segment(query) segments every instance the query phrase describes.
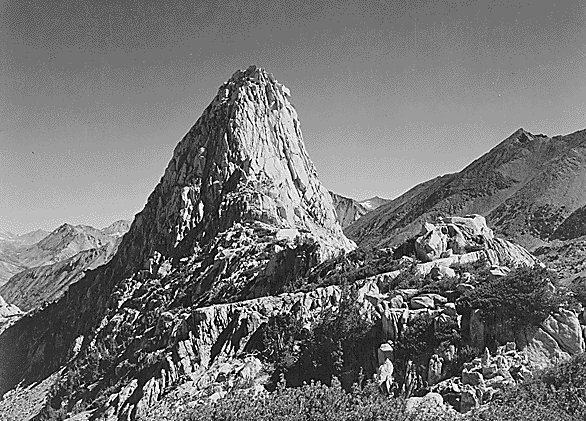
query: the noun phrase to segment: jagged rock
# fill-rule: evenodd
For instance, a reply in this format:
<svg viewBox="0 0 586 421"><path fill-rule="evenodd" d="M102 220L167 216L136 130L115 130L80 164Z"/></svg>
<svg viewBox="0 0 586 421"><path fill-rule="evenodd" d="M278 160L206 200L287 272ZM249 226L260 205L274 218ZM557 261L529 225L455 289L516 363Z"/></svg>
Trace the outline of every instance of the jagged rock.
<svg viewBox="0 0 586 421"><path fill-rule="evenodd" d="M391 394L393 388L394 380L393 376L394 368L393 364L390 359L386 359L383 364L379 368L378 379L378 383L380 388L383 393L387 394Z"/></svg>
<svg viewBox="0 0 586 421"><path fill-rule="evenodd" d="M81 363L92 353L105 364L114 360L102 351L116 343L116 355L136 355L135 346L147 353L140 362L150 374L136 379L111 378L110 382L121 389L106 402L105 418L135 419L160 398L162 391L210 365L213 355L231 356L242 347L268 316L284 308L291 309L284 299L293 300L303 312L311 313L314 308L327 308L339 301L340 290L333 289L264 300L262 305L242 301L236 305L206 306L213 303L241 300L278 293L319 263L353 249L355 245L345 237L337 220L330 195L320 182L303 144L300 125L286 89L270 74L254 66L244 71L238 71L219 90L217 95L175 149L173 157L142 211L138 214L110 262L87 274L69 289L67 296L27 319L26 325L17 323L0 337L0 394L31 373L39 377L68 362L78 338L83 337L83 345L75 358ZM142 268L158 252L170 265L160 274L161 262ZM228 327L229 343L223 343L217 339ZM241 331L230 329L234 325L240 326Z"/></svg>
<svg viewBox="0 0 586 421"><path fill-rule="evenodd" d="M339 223L344 228L356 221L361 217L365 215L369 210L367 209L355 200L335 193L330 191L330 193Z"/></svg>

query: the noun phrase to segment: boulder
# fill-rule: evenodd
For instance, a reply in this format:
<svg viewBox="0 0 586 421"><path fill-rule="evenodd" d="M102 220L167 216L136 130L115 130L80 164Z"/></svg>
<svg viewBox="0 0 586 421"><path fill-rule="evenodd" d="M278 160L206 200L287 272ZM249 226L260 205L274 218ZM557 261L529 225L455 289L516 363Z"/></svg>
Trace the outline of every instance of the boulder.
<svg viewBox="0 0 586 421"><path fill-rule="evenodd" d="M464 370L461 377L462 378L462 382L464 385L468 385L477 386L484 384L484 379L482 373L474 371L470 371Z"/></svg>
<svg viewBox="0 0 586 421"><path fill-rule="evenodd" d="M405 414L408 416L419 413L428 415L440 413L445 412L446 408L445 409L443 398L439 393L431 392L422 397L412 397L407 399L405 407Z"/></svg>
<svg viewBox="0 0 586 421"><path fill-rule="evenodd" d="M394 380L393 376L394 368L393 363L387 358L384 363L379 367L378 374L378 385L382 392L386 394L390 394L393 389Z"/></svg>
<svg viewBox="0 0 586 421"><path fill-rule="evenodd" d="M396 295L388 300L389 306L391 308L401 308L405 307L405 303L402 295L398 294L400 295Z"/></svg>
<svg viewBox="0 0 586 421"><path fill-rule="evenodd" d="M387 342L382 344L381 344L379 348L377 353L379 366L384 364L386 360L394 361L394 348L392 344L393 343Z"/></svg>
<svg viewBox="0 0 586 421"><path fill-rule="evenodd" d="M541 324L541 328L555 340L563 351L571 355L575 355L585 351L585 344L577 314L572 311L561 308L556 313L551 315Z"/></svg>
<svg viewBox="0 0 586 421"><path fill-rule="evenodd" d="M473 409L480 407L480 400L476 389L470 385L464 385L462 388L460 404L460 412L464 413L468 412Z"/></svg>
<svg viewBox="0 0 586 421"><path fill-rule="evenodd" d="M435 303L434 298L428 295L420 295L422 296L413 297L410 301L410 307L413 309L435 309Z"/></svg>
<svg viewBox="0 0 586 421"><path fill-rule="evenodd" d="M490 270L490 274L494 277L502 277L506 276L510 273L510 269L506 266L492 266Z"/></svg>

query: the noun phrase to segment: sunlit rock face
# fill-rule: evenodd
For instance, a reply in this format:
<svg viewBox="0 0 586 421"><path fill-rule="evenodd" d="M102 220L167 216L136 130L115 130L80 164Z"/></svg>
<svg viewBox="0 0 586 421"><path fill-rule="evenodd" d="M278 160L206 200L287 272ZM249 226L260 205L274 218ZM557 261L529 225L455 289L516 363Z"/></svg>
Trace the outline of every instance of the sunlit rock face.
<svg viewBox="0 0 586 421"><path fill-rule="evenodd" d="M356 245L345 237L337 220L329 193L319 182L316 171L306 152L296 112L289 101L290 91L264 70L252 67L244 71L238 71L220 88L217 95L178 145L163 176L120 244L116 254L109 263L89 273L70 288L62 299L11 327L0 338L0 393L10 389L22 379L40 380L71 361L101 360L101 369L120 377L107 379L110 384L123 385L132 380L114 368L125 360L151 371L153 358L169 346L170 336L160 334L162 329L202 305L235 301L278 293L318 263L353 249ZM135 380L142 382L144 373L139 372Z"/></svg>

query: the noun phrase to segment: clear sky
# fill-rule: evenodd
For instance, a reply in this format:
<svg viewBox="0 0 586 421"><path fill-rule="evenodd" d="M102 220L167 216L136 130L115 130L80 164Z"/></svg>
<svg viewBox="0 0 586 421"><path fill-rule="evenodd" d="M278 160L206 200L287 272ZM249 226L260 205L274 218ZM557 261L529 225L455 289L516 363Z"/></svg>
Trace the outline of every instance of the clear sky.
<svg viewBox="0 0 586 421"><path fill-rule="evenodd" d="M220 2L140 0L0 0L0 228L19 233L38 228L52 229L64 222L102 227L119 218L132 218L143 206L172 155L173 149L234 70L255 64L266 68L291 89L309 152L326 187L359 200L370 196L395 197L414 185L437 175L458 171L520 127L535 133L564 134L586 128L586 4L582 0L570 1L371 0L335 1L224 1Z"/></svg>

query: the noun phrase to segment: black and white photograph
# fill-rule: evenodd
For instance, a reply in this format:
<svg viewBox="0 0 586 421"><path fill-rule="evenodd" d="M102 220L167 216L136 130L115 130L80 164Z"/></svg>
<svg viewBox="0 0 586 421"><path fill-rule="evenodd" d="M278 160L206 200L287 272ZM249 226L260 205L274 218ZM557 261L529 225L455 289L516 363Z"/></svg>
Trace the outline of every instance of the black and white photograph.
<svg viewBox="0 0 586 421"><path fill-rule="evenodd" d="M0 0L0 421L584 421L586 415L586 2L571 0Z"/></svg>

